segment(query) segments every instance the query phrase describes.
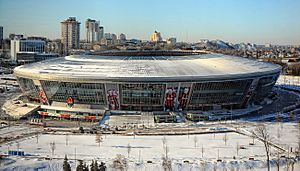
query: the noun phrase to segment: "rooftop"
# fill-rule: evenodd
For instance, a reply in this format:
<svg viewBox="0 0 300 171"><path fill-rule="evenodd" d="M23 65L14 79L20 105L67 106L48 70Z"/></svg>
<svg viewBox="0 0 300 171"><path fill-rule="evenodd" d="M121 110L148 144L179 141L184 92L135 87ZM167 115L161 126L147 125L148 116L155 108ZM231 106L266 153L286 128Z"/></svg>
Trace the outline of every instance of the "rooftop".
<svg viewBox="0 0 300 171"><path fill-rule="evenodd" d="M85 55L79 55L63 57L39 62L20 66L15 69L15 74L21 76L40 79L47 79L60 80L62 79L91 80L124 81L178 81L182 80L191 81L195 80L222 79L237 79L242 77L259 76L269 74L279 73L282 68L278 65L237 57L219 54L203 54L201 55L179 56L107 56Z"/></svg>

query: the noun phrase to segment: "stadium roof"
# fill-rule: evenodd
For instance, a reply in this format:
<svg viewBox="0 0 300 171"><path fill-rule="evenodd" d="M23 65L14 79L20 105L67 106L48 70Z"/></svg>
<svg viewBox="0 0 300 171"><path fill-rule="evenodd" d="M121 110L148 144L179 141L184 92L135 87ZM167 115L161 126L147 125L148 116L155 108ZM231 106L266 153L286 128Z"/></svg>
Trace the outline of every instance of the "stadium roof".
<svg viewBox="0 0 300 171"><path fill-rule="evenodd" d="M85 55L77 55L58 58L20 66L15 69L15 75L43 80L76 81L80 81L91 82L99 80L106 81L120 82L127 81L133 81L137 82L144 81L148 82L159 81L198 81L213 80L236 79L250 77L255 77L270 74L278 73L282 70L279 65L238 57L219 54L204 54L200 55L180 56L107 56Z"/></svg>

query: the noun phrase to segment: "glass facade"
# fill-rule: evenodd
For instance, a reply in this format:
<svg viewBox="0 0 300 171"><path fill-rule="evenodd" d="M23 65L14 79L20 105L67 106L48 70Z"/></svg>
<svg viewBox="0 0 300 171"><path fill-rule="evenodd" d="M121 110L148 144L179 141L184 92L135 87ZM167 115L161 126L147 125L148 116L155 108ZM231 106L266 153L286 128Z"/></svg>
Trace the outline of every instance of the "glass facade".
<svg viewBox="0 0 300 171"><path fill-rule="evenodd" d="M124 110L143 110L147 111L156 110L163 110L163 102L165 87L165 85L161 84L121 84L120 87L121 107Z"/></svg>
<svg viewBox="0 0 300 171"><path fill-rule="evenodd" d="M267 96L268 94L272 89L275 84L278 77L276 76L268 76L270 77L266 77L260 78L260 79L257 86L255 94L255 100L261 100Z"/></svg>
<svg viewBox="0 0 300 171"><path fill-rule="evenodd" d="M215 105L225 107L231 106L240 108L245 106L249 103L248 99L254 99L250 103L261 100L269 94L277 79L278 75L273 75L255 79L236 80L215 82L198 82L194 83L190 82L153 83L91 83L69 82L50 81L42 80L40 82L25 78L17 77L18 81L22 90L29 100L39 102L45 105L52 105L52 102L60 102L67 103L70 107L75 104L99 105L105 109L114 110L145 111L164 111L199 110L207 110L212 109Z"/></svg>
<svg viewBox="0 0 300 171"><path fill-rule="evenodd" d="M47 96L49 101L66 102L70 96L73 100L74 98L74 103L85 104L92 104L105 105L106 103L106 98L104 84L100 83L79 83L67 82L47 81L43 81L42 79L41 84Z"/></svg>
<svg viewBox="0 0 300 171"><path fill-rule="evenodd" d="M39 101L39 97L38 94L37 89L32 79L22 78L23 77L18 77L17 79L20 86L20 87L25 95L30 101L34 101L38 102Z"/></svg>
<svg viewBox="0 0 300 171"><path fill-rule="evenodd" d="M189 103L189 108L197 109L197 106L199 106L199 110L201 105L211 105L218 104L222 105L231 104L238 104L242 102L245 92L249 87L252 81L253 80L239 80L235 81L213 82L195 83L193 86L191 95Z"/></svg>

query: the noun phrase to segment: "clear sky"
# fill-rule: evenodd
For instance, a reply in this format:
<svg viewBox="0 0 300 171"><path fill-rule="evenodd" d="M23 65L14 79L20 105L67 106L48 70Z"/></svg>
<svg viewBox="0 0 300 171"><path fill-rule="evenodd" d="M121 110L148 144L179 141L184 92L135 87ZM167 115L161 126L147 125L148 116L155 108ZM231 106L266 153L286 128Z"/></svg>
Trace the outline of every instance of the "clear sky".
<svg viewBox="0 0 300 171"><path fill-rule="evenodd" d="M269 43L274 44L295 44L300 45L300 0L0 0L0 23L4 28L4 34L6 37L11 33L23 34L26 36L44 36L52 39L60 37L60 22L66 19L70 16L75 16L81 23L81 39L85 38L84 22L88 18L99 20L104 27L104 31L117 34L124 33L130 38L136 38L148 40L151 34L156 30L161 32L163 38L176 36L178 41L184 41L195 42L201 39L219 39L235 43L246 42L261 44Z"/></svg>

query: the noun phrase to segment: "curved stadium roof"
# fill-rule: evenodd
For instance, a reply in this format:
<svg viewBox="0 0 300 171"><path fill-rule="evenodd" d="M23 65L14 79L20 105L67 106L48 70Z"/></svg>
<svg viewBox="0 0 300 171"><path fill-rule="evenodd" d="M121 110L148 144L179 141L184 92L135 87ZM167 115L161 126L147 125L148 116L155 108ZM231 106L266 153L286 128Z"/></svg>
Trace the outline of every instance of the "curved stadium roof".
<svg viewBox="0 0 300 171"><path fill-rule="evenodd" d="M85 55L77 55L58 58L25 65L15 68L15 74L18 76L43 80L72 81L82 81L86 82L103 81L121 82L130 81L138 82L143 81L148 82L163 81L200 81L213 80L236 79L260 76L270 74L278 73L282 70L279 65L238 57L219 54L203 54L201 55L179 56L107 56Z"/></svg>

